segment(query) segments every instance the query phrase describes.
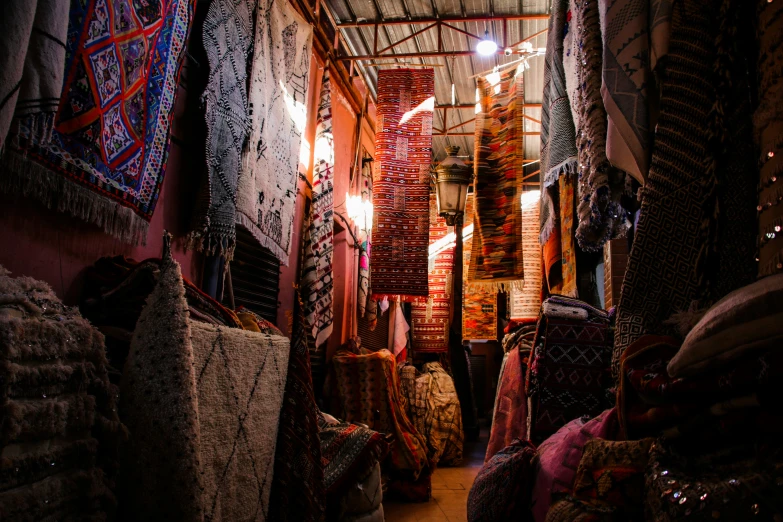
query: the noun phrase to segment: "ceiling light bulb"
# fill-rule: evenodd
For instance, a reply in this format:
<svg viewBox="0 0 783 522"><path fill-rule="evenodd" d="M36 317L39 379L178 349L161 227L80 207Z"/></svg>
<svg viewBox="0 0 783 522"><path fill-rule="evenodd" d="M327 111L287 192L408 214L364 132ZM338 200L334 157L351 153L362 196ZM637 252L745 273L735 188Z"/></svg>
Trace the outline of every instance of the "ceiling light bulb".
<svg viewBox="0 0 783 522"><path fill-rule="evenodd" d="M483 39L477 44L476 49L477 53L484 56L488 56L492 55L496 53L498 48L497 44L490 38L488 31L485 31L485 35Z"/></svg>

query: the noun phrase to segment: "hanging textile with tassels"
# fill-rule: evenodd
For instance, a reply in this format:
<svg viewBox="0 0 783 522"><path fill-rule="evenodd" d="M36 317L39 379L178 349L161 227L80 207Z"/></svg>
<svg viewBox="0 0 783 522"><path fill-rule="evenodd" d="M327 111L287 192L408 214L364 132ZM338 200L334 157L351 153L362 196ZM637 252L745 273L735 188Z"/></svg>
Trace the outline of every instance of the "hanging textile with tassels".
<svg viewBox="0 0 783 522"><path fill-rule="evenodd" d="M520 196L524 171L524 97L523 74L514 69L499 74L499 78L478 78L481 111L475 119L475 177L474 186L476 199L472 255L468 275L468 284L472 287L490 287L499 290L520 287L524 284L523 252Z"/></svg>

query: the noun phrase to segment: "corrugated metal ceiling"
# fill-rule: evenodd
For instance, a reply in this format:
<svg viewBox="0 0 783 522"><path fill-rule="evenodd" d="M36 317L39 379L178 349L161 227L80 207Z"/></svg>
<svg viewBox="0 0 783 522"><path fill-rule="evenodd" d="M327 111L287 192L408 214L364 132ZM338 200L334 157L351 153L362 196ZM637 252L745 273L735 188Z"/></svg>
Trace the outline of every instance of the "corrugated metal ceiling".
<svg viewBox="0 0 783 522"><path fill-rule="evenodd" d="M549 0L327 0L327 5L338 24L348 22L401 20L455 16L495 16L529 14L549 14ZM502 55L484 57L474 54L466 56L408 58L408 62L439 64L435 69L436 105L452 104L452 81L456 89L455 104L475 104L475 75L516 59ZM534 48L545 48L548 20L530 20L507 21L506 44L511 44L541 32L530 40ZM540 105L543 89L543 55L529 59L530 68L525 71L525 102ZM374 26L341 28L352 55L373 54ZM452 132L469 132L470 136L434 136L433 148L437 161L445 156L444 147L448 145L460 145L463 154L473 155L473 122L457 128ZM388 52L401 53L417 53L437 51L437 31L433 28L401 43ZM378 50L400 41L427 26L405 24L380 26L378 32ZM483 35L486 30L500 46L503 41L503 21L471 21L450 23L455 27L476 35ZM442 31L442 45L445 52L474 50L477 41L464 34L444 27ZM443 121L443 110L435 111L434 127L446 129L470 120L474 117L474 109L449 109L447 123ZM526 157L531 161L539 158L540 138L536 135L526 137ZM377 67L367 67L371 61L362 61L360 67L365 67L366 76L372 84L377 80ZM540 107L526 107L526 114L540 121ZM526 132L540 132L540 125L526 118ZM389 57L375 61L389 62L393 59ZM535 165L526 170L532 172L538 169Z"/></svg>

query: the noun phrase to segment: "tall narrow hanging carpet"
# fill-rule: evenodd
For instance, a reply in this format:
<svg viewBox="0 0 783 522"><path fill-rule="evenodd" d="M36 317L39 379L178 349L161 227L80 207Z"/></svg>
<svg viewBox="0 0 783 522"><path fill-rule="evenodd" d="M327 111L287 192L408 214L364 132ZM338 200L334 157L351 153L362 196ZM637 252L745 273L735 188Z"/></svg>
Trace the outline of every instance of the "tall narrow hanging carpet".
<svg viewBox="0 0 783 522"><path fill-rule="evenodd" d="M463 230L464 245L463 250L463 305L462 324L463 339L470 340L497 340L497 313L496 309L497 297L497 291L492 287L479 287L468 289L468 274L472 260L471 253L471 235L474 229L475 197L469 195L466 202L465 219Z"/></svg>
<svg viewBox="0 0 783 522"><path fill-rule="evenodd" d="M243 154L242 168L237 185L237 223L249 230L255 238L287 267L289 261L296 200L300 151L303 133L307 118L307 97L313 28L298 14L290 3L282 0L263 0L258 6L249 98L251 132Z"/></svg>
<svg viewBox="0 0 783 522"><path fill-rule="evenodd" d="M196 220L189 242L195 247L208 253L221 255L231 260L236 240L236 215L237 189L242 156L242 149L249 132L247 82L247 60L253 41L252 14L250 0L213 0L209 6L203 28L203 43L208 62L209 73L203 97L207 131L206 155L207 161L207 183L202 188L196 211Z"/></svg>
<svg viewBox="0 0 783 522"><path fill-rule="evenodd" d="M315 343L316 351L330 337L333 327L333 290L334 284L332 276L333 236L333 184L334 148L332 129L331 90L328 69L324 74L321 89L316 131L311 214L310 225L306 233L310 239L305 244L302 280L305 318Z"/></svg>
<svg viewBox="0 0 783 522"><path fill-rule="evenodd" d="M476 115L475 134L475 167L476 177L474 183L476 203L471 265L468 274L468 281L471 286L489 286L499 289L521 286L524 278L521 213L520 201L524 159L524 99L523 74L513 69L502 74L498 83L494 84L484 78L477 80L482 112Z"/></svg>
<svg viewBox="0 0 783 522"><path fill-rule="evenodd" d="M432 111L434 107L434 72L430 69L379 70L376 145L379 175L374 185L373 196L374 213L373 242L374 255L371 270L373 298L397 296L406 301L424 300L428 293L429 195L429 172L432 150Z"/></svg>
<svg viewBox="0 0 783 522"><path fill-rule="evenodd" d="M447 352L448 348L450 311L454 257L453 233L447 235L448 229L445 220L438 215L435 193L430 195L430 224L429 234L430 240L429 253L429 295L426 302L412 302L411 314L413 346L415 352Z"/></svg>
<svg viewBox="0 0 783 522"><path fill-rule="evenodd" d="M372 215L367 213L368 206L371 209L372 203L373 182L372 163L363 161L360 179L360 195L362 204L365 211L365 219L359 226L360 250L358 280L358 316L360 318L365 316L370 289L370 272L371 250L372 236L371 238L372 222Z"/></svg>
<svg viewBox="0 0 783 522"><path fill-rule="evenodd" d="M92 0L71 3L66 43L65 79L53 129L43 135L36 129L37 118L18 120L17 136L6 143L0 177L0 189L33 197L50 207L98 225L106 232L127 243L143 242L158 199L166 167L172 113L181 63L193 13L194 0L164 0L151 4L123 1Z"/></svg>
<svg viewBox="0 0 783 522"><path fill-rule="evenodd" d="M510 294L510 317L517 320L536 319L540 310L542 289L542 255L539 243L539 191L523 192L521 200L522 224L522 240L524 275L524 288L512 288Z"/></svg>

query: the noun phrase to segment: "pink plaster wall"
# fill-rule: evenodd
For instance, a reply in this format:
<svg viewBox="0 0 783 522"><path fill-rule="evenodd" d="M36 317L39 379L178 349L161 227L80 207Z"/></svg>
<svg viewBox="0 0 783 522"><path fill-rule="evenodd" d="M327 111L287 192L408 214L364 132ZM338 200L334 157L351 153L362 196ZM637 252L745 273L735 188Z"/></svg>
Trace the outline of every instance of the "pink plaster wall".
<svg viewBox="0 0 783 522"><path fill-rule="evenodd" d="M163 229L169 230L175 237L173 256L181 263L184 276L195 281L200 281L200 256L184 250L180 238L186 233L197 175L185 168L184 150L172 143L162 190L149 229L146 245L135 247L125 244L106 234L98 227L67 215L50 210L36 200L13 197L0 192L0 236L2 243L0 250L0 264L16 275L26 275L48 282L66 304L77 304L81 290L81 277L84 270L102 256L125 255L140 260L161 255ZM181 137L185 127L182 123L185 92L180 88L172 130L173 134Z"/></svg>

